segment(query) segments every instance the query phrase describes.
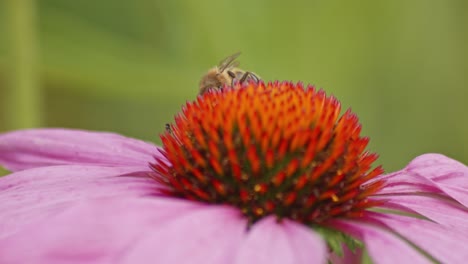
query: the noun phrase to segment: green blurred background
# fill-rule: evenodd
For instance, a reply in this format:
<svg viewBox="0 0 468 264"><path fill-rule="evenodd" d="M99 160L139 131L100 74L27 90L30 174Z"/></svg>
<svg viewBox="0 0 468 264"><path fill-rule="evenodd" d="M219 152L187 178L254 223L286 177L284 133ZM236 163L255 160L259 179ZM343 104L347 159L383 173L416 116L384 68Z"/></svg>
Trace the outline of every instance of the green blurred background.
<svg viewBox="0 0 468 264"><path fill-rule="evenodd" d="M363 125L363 133L371 137L370 150L380 153L380 161L388 172L400 168L416 156L428 152L439 152L468 163L468 103L468 0L322 1L280 1L224 0L202 1L138 0L65 1L61 0L1 0L0 5L0 131L29 127L63 127L110 131L159 143L158 135L186 101L195 99L199 79L205 71L236 51L242 51L241 67L257 72L264 80L291 80L314 84L339 98L346 109L350 107L358 114Z"/></svg>

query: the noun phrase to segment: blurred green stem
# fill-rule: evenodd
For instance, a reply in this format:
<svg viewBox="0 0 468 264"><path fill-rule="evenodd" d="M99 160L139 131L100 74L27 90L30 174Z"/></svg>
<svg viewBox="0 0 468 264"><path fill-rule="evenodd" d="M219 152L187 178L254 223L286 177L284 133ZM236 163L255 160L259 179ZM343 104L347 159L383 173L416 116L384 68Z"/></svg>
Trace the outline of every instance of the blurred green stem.
<svg viewBox="0 0 468 264"><path fill-rule="evenodd" d="M7 23L9 30L9 38L10 42L9 49L10 66L9 85L5 106L7 107L7 115L8 119L7 129L16 129L40 126L41 120L41 96L37 63L37 49L35 25L36 25L36 0L7 0L4 3L6 7Z"/></svg>

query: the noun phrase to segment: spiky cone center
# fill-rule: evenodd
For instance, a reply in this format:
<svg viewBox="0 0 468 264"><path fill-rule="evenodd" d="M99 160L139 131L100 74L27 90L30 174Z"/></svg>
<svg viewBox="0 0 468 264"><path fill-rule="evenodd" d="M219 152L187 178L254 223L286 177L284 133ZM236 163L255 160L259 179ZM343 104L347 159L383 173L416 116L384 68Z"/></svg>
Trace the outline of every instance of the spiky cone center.
<svg viewBox="0 0 468 264"><path fill-rule="evenodd" d="M254 222L267 215L276 215L278 219L288 218L307 224L319 223L334 217L358 217L365 209L377 205L367 198L380 189L384 183L379 181L367 182L383 172L381 167L371 168L378 155L365 152L369 139L360 136L361 127L356 116L349 109L340 117L340 103L332 96L327 97L324 91L289 82L264 84L260 82L209 92L188 103L176 117L175 122L161 137L164 149L163 154L171 164L157 158L151 166L156 173L152 176L162 184L162 191L168 195L215 204L228 204L238 207L250 221Z"/></svg>

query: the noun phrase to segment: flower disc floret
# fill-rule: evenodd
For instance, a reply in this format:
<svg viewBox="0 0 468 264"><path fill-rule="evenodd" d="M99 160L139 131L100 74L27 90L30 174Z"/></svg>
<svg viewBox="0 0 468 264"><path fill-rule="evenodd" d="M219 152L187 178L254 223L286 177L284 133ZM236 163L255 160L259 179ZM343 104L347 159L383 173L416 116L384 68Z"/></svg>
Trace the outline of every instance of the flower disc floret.
<svg viewBox="0 0 468 264"><path fill-rule="evenodd" d="M230 87L205 93L192 102L187 103L175 121L161 137L164 148L163 154L169 163L158 157L151 166L156 173L152 176L160 182L164 193L177 197L216 204L228 204L239 208L250 221L254 222L268 215L276 215L278 219L288 218L307 224L319 223L330 218L360 216L365 209L377 205L366 198L378 191L384 183L380 181L368 181L383 173L381 167L371 168L378 155L364 151L370 139L360 136L361 127L355 114L348 110L340 117L341 106L338 100L311 86L286 82L265 83L260 82Z"/></svg>

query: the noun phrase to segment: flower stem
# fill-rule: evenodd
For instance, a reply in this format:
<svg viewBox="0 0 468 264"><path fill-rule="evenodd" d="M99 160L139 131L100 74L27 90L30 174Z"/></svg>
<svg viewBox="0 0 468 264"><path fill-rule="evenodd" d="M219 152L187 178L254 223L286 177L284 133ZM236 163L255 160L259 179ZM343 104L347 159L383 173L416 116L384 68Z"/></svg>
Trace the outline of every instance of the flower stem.
<svg viewBox="0 0 468 264"><path fill-rule="evenodd" d="M10 62L9 75L9 88L7 93L5 105L6 107L8 120L7 129L16 129L40 126L41 120L41 94L38 74L36 36L35 26L36 16L36 4L35 0L7 0L5 3L7 18L7 24L9 28L9 55Z"/></svg>

